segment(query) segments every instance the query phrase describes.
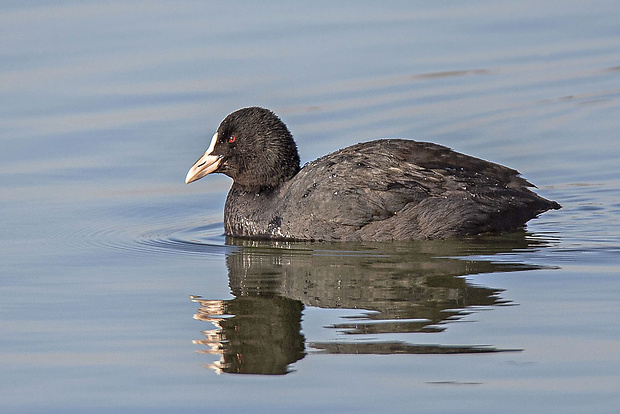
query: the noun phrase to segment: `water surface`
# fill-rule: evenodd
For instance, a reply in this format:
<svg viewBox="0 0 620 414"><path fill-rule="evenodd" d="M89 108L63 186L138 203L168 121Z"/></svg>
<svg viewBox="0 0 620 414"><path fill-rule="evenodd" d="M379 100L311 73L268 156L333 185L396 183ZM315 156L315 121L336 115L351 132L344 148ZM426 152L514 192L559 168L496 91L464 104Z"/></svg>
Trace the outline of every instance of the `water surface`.
<svg viewBox="0 0 620 414"><path fill-rule="evenodd" d="M587 2L415 2L220 3L214 2L4 2L0 8L0 206L3 216L0 235L0 411L5 412L177 412L184 409L237 412L558 412L612 412L619 405L620 368L619 349L620 179L617 166L620 155L620 37L617 1ZM431 141L518 169L545 196L564 206L530 222L526 230L492 237L429 242L334 244L247 242L223 237L222 209L231 180L220 175L187 186L182 183L188 168L203 151L222 117L237 108L252 105L268 106L281 116L295 136L303 162L354 143L381 137L403 137Z"/></svg>

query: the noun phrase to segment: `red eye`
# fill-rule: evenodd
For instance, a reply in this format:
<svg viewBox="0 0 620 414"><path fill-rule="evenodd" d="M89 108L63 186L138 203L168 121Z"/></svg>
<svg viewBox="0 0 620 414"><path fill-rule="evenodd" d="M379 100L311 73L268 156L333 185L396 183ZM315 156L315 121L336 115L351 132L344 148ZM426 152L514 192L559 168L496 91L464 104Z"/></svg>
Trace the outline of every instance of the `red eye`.
<svg viewBox="0 0 620 414"><path fill-rule="evenodd" d="M236 139L235 136L230 136L228 140L229 143L234 143Z"/></svg>

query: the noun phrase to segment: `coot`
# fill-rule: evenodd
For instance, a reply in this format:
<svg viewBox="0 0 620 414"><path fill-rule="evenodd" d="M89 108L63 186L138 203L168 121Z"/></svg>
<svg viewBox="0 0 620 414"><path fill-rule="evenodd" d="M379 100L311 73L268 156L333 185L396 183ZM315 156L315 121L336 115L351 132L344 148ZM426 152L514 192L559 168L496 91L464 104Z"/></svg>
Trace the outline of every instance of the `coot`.
<svg viewBox="0 0 620 414"><path fill-rule="evenodd" d="M190 169L186 177L187 184L215 172L226 174L234 180L226 200L224 214L226 235L250 238L305 240L381 241L444 238L505 231L521 227L529 220L550 209L560 209L560 204L540 197L528 189L534 186L520 176L518 171L493 163L459 153L438 144L399 139L383 139L353 145L320 158L300 168L300 161L296 145L286 125L271 110L251 106L231 113L222 121L207 150Z"/></svg>

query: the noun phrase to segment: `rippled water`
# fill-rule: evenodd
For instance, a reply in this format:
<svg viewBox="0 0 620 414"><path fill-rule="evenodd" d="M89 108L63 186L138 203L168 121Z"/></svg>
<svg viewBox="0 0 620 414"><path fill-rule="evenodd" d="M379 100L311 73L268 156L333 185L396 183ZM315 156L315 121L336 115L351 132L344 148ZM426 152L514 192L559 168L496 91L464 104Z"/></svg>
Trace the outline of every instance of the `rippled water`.
<svg viewBox="0 0 620 414"><path fill-rule="evenodd" d="M177 412L184 409L243 412L613 412L620 402L620 331L618 322L620 279L620 138L620 35L617 2L401 2L224 3L208 2L7 2L0 5L0 206L3 216L0 235L0 408L1 412ZM381 137L406 137L435 142L518 169L545 196L564 206L530 222L527 231L483 238L409 243L276 243L240 241L223 237L222 209L231 180L216 175L186 187L183 178L227 112L248 105L263 105L277 111L295 135L303 163L349 144Z"/></svg>

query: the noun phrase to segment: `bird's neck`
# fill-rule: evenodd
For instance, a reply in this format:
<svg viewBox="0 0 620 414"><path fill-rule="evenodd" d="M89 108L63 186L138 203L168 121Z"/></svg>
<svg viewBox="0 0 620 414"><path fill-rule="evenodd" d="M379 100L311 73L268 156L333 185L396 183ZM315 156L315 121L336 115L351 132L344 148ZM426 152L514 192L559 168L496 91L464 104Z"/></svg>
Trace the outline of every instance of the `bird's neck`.
<svg viewBox="0 0 620 414"><path fill-rule="evenodd" d="M249 189L234 183L227 196L224 218L225 231L227 235L233 235L258 238L269 237L271 231L270 224L272 220L273 211L276 206L279 192L282 188L275 188Z"/></svg>

